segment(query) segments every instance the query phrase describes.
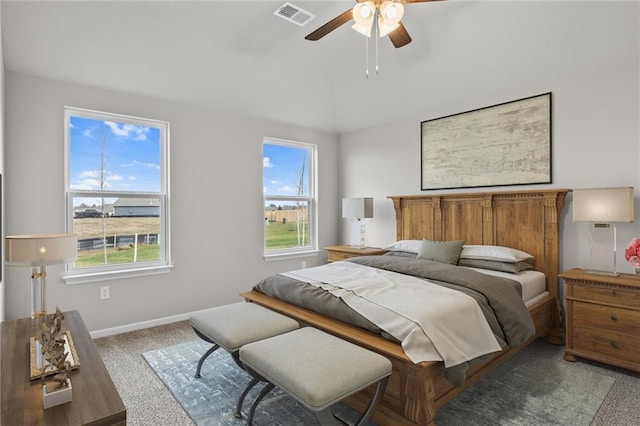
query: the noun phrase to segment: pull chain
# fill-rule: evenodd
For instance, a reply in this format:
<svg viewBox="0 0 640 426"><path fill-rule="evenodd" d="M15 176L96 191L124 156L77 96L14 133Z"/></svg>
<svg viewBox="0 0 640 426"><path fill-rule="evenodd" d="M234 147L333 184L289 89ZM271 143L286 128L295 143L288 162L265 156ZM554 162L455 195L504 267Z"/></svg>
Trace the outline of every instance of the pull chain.
<svg viewBox="0 0 640 426"><path fill-rule="evenodd" d="M365 47L366 55L365 59L366 63L366 77L368 80L369 76L369 46L368 48L369 42L369 38L367 37L365 37Z"/></svg>
<svg viewBox="0 0 640 426"><path fill-rule="evenodd" d="M379 13L379 12L376 8L376 12L374 16L375 36L375 71L377 76L379 72L378 61L378 50L379 28L378 21Z"/></svg>

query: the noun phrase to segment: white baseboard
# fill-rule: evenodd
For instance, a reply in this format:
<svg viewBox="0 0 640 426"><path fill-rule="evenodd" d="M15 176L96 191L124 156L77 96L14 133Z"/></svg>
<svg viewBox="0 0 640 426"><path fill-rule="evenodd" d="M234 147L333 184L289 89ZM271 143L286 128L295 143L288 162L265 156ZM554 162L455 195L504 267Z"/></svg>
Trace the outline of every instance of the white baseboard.
<svg viewBox="0 0 640 426"><path fill-rule="evenodd" d="M143 329L187 320L197 313L202 312L202 311L197 311L186 313L160 318L114 327L110 328L92 331L90 332L90 336L94 339Z"/></svg>

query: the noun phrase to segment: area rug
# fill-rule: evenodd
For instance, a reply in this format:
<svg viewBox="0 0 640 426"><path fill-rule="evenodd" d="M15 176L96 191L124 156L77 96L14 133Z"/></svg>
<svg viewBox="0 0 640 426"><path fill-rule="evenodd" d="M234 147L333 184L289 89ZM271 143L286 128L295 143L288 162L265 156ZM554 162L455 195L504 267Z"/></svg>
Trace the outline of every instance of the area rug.
<svg viewBox="0 0 640 426"><path fill-rule="evenodd" d="M437 413L436 423L443 426L472 425L589 425L616 379L614 372L583 363L570 363L562 360L562 348L537 340L457 397ZM143 357L195 423L199 425L238 425L244 423L233 416L238 397L249 381L248 375L238 367L226 351L220 350L213 353L203 365L200 379L194 378L198 360L211 345L201 339L145 353ZM302 425L317 424L313 414L280 390L275 388L259 405L254 418L255 426ZM342 418L352 423L359 415L344 404L337 404L333 410ZM246 419L251 403L262 385L258 385L246 399L242 412Z"/></svg>

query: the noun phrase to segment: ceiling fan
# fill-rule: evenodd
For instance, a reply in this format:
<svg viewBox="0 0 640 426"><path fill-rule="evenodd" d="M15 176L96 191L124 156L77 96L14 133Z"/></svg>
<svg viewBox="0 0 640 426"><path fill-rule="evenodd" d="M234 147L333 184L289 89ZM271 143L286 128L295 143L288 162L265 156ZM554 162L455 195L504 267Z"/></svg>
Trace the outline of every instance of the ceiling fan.
<svg viewBox="0 0 640 426"><path fill-rule="evenodd" d="M404 4L437 1L442 0L355 0L358 4L353 8L346 11L329 21L305 37L306 40L316 41L353 19L356 23L352 26L356 31L360 32L369 37L375 21L375 27L378 32L380 37L387 35L396 48L402 47L412 41L411 37L400 20L404 12Z"/></svg>

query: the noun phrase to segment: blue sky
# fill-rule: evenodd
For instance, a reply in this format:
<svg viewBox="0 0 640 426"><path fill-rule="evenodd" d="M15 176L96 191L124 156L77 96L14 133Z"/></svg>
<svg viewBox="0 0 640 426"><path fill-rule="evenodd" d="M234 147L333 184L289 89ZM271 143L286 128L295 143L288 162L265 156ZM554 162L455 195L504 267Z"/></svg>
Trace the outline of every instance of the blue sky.
<svg viewBox="0 0 640 426"><path fill-rule="evenodd" d="M132 124L75 117L71 117L69 125L70 145L70 185L72 190L100 190L101 150L103 140L105 149L104 180L104 189L110 191L160 192L161 188L160 169L160 128L137 126Z"/></svg>
<svg viewBox="0 0 640 426"><path fill-rule="evenodd" d="M308 191L306 184L308 181L308 166L307 162L308 151L304 149L274 144L263 144L263 189L265 194L270 195L297 195L297 183L303 164L305 168L305 196Z"/></svg>

